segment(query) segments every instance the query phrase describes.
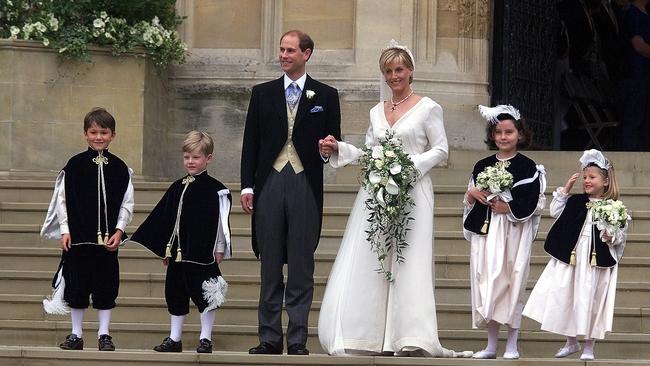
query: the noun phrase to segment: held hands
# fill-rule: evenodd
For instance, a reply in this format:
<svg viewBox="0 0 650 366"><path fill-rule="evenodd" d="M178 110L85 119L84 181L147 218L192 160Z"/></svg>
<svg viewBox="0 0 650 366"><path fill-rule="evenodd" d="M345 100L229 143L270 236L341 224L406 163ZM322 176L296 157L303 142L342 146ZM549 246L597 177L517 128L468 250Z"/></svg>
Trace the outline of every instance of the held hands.
<svg viewBox="0 0 650 366"><path fill-rule="evenodd" d="M338 150L338 143L336 139L331 135L329 135L323 139L319 140L319 151L322 156L327 157L331 156L333 152Z"/></svg>
<svg viewBox="0 0 650 366"><path fill-rule="evenodd" d="M62 234L61 238L60 239L60 246L64 251L68 251L71 247L71 238L70 234Z"/></svg>
<svg viewBox="0 0 650 366"><path fill-rule="evenodd" d="M563 188L564 193L567 194L570 192L574 184L580 175L580 173L575 173L568 179L564 187Z"/></svg>
<svg viewBox="0 0 650 366"><path fill-rule="evenodd" d="M240 199L242 208L243 209L245 213L250 214L253 212L253 199L254 195L250 193L246 193L248 194L243 194Z"/></svg>
<svg viewBox="0 0 650 366"><path fill-rule="evenodd" d="M119 229L117 229L115 233L111 236L106 244L106 248L107 250L112 252L117 250L121 241L121 239L123 231Z"/></svg>

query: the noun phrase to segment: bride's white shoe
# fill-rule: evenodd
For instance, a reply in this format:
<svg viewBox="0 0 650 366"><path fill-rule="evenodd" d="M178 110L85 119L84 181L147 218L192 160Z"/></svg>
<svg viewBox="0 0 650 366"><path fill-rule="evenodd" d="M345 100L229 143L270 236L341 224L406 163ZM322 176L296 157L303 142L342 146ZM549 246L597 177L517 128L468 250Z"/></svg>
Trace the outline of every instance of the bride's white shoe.
<svg viewBox="0 0 650 366"><path fill-rule="evenodd" d="M496 352L484 350L482 350L473 354L472 358L477 359L495 359L496 357Z"/></svg>
<svg viewBox="0 0 650 366"><path fill-rule="evenodd" d="M575 344L563 347L560 349L558 351L555 355L556 358L563 358L568 356L581 350L580 343Z"/></svg>

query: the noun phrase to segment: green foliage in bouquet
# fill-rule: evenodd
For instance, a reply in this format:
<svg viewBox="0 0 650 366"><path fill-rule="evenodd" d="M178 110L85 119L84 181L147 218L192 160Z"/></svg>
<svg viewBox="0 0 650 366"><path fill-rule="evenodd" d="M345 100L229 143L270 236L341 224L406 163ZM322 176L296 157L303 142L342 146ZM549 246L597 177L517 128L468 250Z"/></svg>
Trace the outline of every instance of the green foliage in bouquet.
<svg viewBox="0 0 650 366"><path fill-rule="evenodd" d="M379 140L379 145L363 148L364 153L359 161L361 168L360 177L361 183L370 196L365 202L369 215L368 220L369 226L366 231L367 239L371 246L371 250L377 254L379 267L376 271L381 274L390 282L394 280L393 275L384 261L391 256L399 263L404 263L403 250L408 246L406 235L409 230L408 223L414 219L410 216L410 210L415 204L410 192L418 177L419 173L408 155L403 149L401 142L395 135L393 131L387 130L385 138Z"/></svg>

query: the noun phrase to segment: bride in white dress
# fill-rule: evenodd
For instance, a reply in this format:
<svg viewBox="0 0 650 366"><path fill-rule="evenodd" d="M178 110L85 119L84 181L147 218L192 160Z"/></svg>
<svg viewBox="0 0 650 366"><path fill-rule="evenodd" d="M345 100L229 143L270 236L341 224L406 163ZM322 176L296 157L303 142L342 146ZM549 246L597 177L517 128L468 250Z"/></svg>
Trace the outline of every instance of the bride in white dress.
<svg viewBox="0 0 650 366"><path fill-rule="evenodd" d="M378 261L366 238L368 212L364 203L369 196L362 186L353 206L341 244L328 281L321 307L318 328L320 342L324 350L330 355L359 354L377 354L414 355L430 357L456 357L468 355L443 348L439 342L434 292L433 243L433 220L434 198L428 170L447 159L448 146L444 128L442 108L431 99L414 94L410 86L413 73L413 59L409 50L392 42L390 47L382 52L379 62L383 76L392 93L389 101L379 103L370 110L370 125L366 134L366 146L375 146L390 128L402 142L403 146L421 175L410 192L415 202L410 215L414 220L410 222L406 240L409 245L403 250L404 262L397 264L393 257L384 260L392 274L395 282L389 283L382 274L376 272ZM325 156L330 155L330 163L334 168L357 162L362 150L353 145L335 140L329 136L321 142L321 153Z"/></svg>

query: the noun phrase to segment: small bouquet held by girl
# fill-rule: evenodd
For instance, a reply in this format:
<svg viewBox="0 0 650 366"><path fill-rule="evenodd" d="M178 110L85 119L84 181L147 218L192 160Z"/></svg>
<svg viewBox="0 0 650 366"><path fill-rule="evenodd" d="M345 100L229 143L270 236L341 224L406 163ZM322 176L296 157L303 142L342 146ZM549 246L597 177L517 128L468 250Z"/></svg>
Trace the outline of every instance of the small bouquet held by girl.
<svg viewBox="0 0 650 366"><path fill-rule="evenodd" d="M489 191L491 194L485 198L488 202L497 197L504 202L508 202L512 201L512 196L510 190L513 184L513 176L507 169L510 165L510 161L507 160L503 161L498 161L492 166L487 166L482 172L478 174L476 181L476 188L483 191ZM486 214L486 218L482 227L481 228L481 233L486 234L488 229L490 213L488 209Z"/></svg>
<svg viewBox="0 0 650 366"><path fill-rule="evenodd" d="M619 191L612 163L599 151L593 149L584 152L580 160L582 172L584 194L569 194L580 173L573 174L563 187L558 188L553 194L554 198L550 207L551 216L556 219L547 236L544 246L545 251L552 257L537 282L522 313L540 323L543 330L563 335L567 338L565 345L556 352L555 357L565 357L582 350L576 336L584 336L585 344L580 360L593 360L595 340L604 338L605 334L612 331L618 267L618 263L622 256L626 240L627 224L631 219L623 203L619 199Z"/></svg>
<svg viewBox="0 0 650 366"><path fill-rule="evenodd" d="M406 236L408 230L407 225L412 219L409 215L410 209L415 203L409 192L417 180L419 173L414 164L402 147L401 141L395 136L393 130L387 130L385 138L379 139L380 144L372 147L364 147L359 162L361 169L360 176L361 184L369 194L369 198L364 202L369 212L367 238L373 252L377 254L379 267L376 271L384 276L388 282L393 282L393 276L383 262L393 250L395 259L399 263L404 262L403 249L407 247Z"/></svg>

